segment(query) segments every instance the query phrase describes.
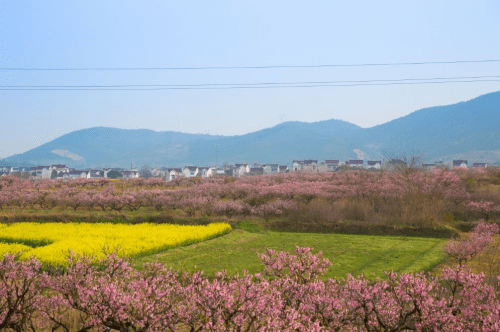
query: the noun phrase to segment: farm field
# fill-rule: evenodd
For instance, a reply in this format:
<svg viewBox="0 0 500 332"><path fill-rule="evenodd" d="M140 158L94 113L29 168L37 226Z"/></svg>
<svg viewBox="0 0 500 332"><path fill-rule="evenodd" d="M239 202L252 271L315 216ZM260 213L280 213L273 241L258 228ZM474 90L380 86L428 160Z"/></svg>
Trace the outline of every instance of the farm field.
<svg viewBox="0 0 500 332"><path fill-rule="evenodd" d="M82 223L19 223L10 225L0 225L0 254L22 251L24 259L32 255L45 263L52 265L64 264L69 250L82 254L92 254L98 257L103 257L102 246L108 246L110 251L119 246L121 255L133 257L138 268L145 262L157 260L175 269L193 271L195 266L211 277L215 272L227 269L231 274L240 273L244 269L252 273L262 272L263 267L258 256L268 248L280 251L293 251L296 246L314 248L316 253L320 249L333 264L325 275L325 278L343 277L348 273L355 275L364 274L369 278L372 274L382 278L385 271L405 272L428 271L443 261L445 257L442 249L447 239L405 237L275 232L258 230L260 225L246 224L243 228L231 231L228 224L212 224L205 226L190 226L146 224L134 225L98 223L94 224Z"/></svg>
<svg viewBox="0 0 500 332"><path fill-rule="evenodd" d="M447 239L407 237L330 234L271 232L249 232L241 229L237 229L222 237L180 248L169 250L163 253L141 257L135 260L138 266L147 261L158 261L176 269L192 271L194 267L205 272L208 276L212 276L215 272L227 269L230 274L239 273L244 269L252 273L263 272L263 267L258 256L268 248L283 251L293 252L297 246L314 248L314 252L322 251L325 258L329 259L332 263L323 278L343 278L349 273L355 275L363 274L370 279L373 274L378 277L384 277L384 271L406 272L429 271L442 262L445 258L443 249Z"/></svg>
<svg viewBox="0 0 500 332"><path fill-rule="evenodd" d="M292 325L299 331L359 330L363 326L377 326L378 330L401 330L408 322L422 324L430 330L443 331L498 331L499 304L498 289L500 196L484 184L500 186L500 172L454 171L402 173L343 172L323 175L291 174L255 178L194 180L181 178L178 183L167 183L158 179L131 181L77 180L66 183L54 181L25 181L11 177L0 180L0 254L22 251L22 256L6 256L0 263L0 277L5 276L0 293L0 305L10 309L9 324L24 332L27 321L41 331L66 330L178 331L184 328L199 331L247 330L288 331ZM92 254L103 259L98 262L86 258L65 261L70 249L78 253ZM20 305L13 299L18 289L27 289ZM369 302L382 316L374 316L375 311L359 310ZM118 255L104 255L103 246L110 252L119 247ZM464 297L465 301L453 301L454 296ZM427 311L423 316L413 306ZM251 273L242 277L242 269ZM58 269L49 266L65 264ZM432 275L416 272L429 271ZM462 287L453 289L458 282Z"/></svg>
<svg viewBox="0 0 500 332"><path fill-rule="evenodd" d="M81 254L91 254L99 258L104 257L103 247L107 247L110 252L119 247L119 255L132 257L165 251L170 248L194 243L219 236L231 231L230 224L215 223L204 226L194 226L143 224L135 225L100 223L91 224L87 223L15 223L10 225L0 224L0 253L2 257L5 252L22 252L22 258L33 256L42 262L52 265L65 264L69 250Z"/></svg>

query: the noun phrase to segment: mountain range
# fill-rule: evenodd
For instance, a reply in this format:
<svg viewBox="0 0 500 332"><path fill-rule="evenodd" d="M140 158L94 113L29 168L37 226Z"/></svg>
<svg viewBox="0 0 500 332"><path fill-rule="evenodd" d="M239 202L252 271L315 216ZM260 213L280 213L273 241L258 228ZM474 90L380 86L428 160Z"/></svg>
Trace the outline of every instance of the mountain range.
<svg viewBox="0 0 500 332"><path fill-rule="evenodd" d="M483 95L468 101L450 105L426 108L415 111L406 116L367 129L341 120L335 119L311 123L299 122L285 122L270 128L238 136L222 136L180 133L171 131L159 132L144 129L134 130L100 127L79 130L67 134L26 152L0 160L0 165L38 165L65 164L71 167L85 168L110 167L129 167L131 163L136 167L147 164L153 167L194 165L205 166L226 163L277 163L290 166L292 160L313 159L321 160L328 159L364 159L379 160L385 156L420 153L427 162L441 160L446 163L454 159L466 159L470 162L496 162L500 160L500 91Z"/></svg>

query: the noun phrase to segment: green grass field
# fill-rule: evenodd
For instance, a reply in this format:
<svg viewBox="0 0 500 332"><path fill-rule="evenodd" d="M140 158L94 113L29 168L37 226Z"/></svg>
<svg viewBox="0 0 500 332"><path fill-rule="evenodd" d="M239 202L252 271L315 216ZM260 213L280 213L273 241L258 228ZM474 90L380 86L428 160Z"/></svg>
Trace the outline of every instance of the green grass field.
<svg viewBox="0 0 500 332"><path fill-rule="evenodd" d="M406 237L329 234L295 233L261 231L256 227L249 226L244 229L236 229L224 236L194 245L170 250L166 252L136 259L137 268L144 262L157 260L162 263L166 263L176 269L188 271L193 271L195 265L197 270L203 270L206 274L211 275L215 272L225 269L232 273L240 272L244 269L251 273L262 272L263 268L257 254L264 252L266 248L292 252L296 246L313 247L315 252L320 251L333 263L324 278L344 277L349 273L356 275L363 274L368 277L374 275L378 277L384 277L384 271L392 270L398 272L430 271L445 260L442 249L447 239Z"/></svg>

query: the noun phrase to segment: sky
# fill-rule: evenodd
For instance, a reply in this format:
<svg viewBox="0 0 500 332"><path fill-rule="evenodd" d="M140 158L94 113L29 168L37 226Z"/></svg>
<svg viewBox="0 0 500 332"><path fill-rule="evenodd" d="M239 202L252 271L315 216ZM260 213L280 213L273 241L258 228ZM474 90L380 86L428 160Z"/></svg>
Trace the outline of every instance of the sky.
<svg viewBox="0 0 500 332"><path fill-rule="evenodd" d="M500 2L496 0L382 1L152 1L100 1L53 1L1 0L0 113L0 158L24 152L75 130L100 126L130 129L146 129L217 135L240 135L274 126L284 121L313 122L332 119L340 119L367 128L404 116L418 109L469 100L483 94L500 90L500 61L490 62L377 66L314 66L500 60ZM112 86L135 85L132 90L112 90L100 88L69 91L68 86ZM409 84L393 83L442 82L454 77L481 77L482 82L460 82ZM66 90L24 90L34 86L65 87ZM143 90L147 85L163 85L161 90ZM178 68L157 70L130 70L130 68ZM302 82L339 82L325 86ZM368 85L353 85L352 81L373 81ZM274 66L312 66L295 68ZM101 70L121 68L126 70Z"/></svg>

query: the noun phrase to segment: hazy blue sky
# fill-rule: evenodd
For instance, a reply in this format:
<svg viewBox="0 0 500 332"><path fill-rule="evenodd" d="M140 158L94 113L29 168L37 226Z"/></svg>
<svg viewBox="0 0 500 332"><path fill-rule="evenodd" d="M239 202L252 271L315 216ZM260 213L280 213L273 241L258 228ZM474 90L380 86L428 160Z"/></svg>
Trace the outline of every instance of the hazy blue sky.
<svg viewBox="0 0 500 332"><path fill-rule="evenodd" d="M353 64L500 59L500 4L499 0L479 1L400 1L147 1L59 1L5 0L1 9L1 68L177 67ZM500 82L438 84L299 88L127 91L0 91L0 158L28 150L73 130L98 126L227 135L239 135L273 126L283 121L301 121L312 122L336 118L365 127L371 127L405 115L422 107L448 104L471 99L482 94L500 90ZM500 62L491 63L364 67L142 71L0 71L0 86L128 85L180 85L191 84L384 80L447 77L500 76Z"/></svg>

